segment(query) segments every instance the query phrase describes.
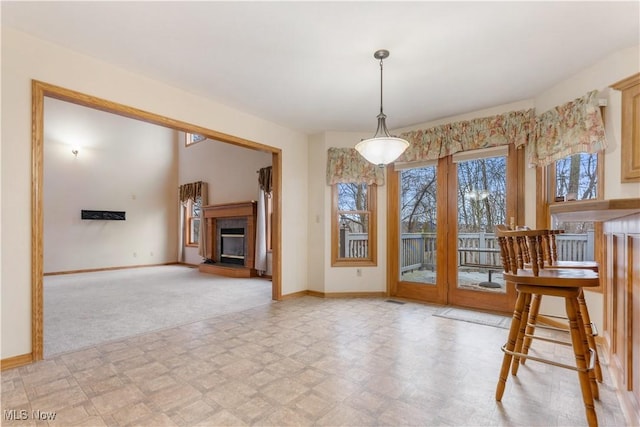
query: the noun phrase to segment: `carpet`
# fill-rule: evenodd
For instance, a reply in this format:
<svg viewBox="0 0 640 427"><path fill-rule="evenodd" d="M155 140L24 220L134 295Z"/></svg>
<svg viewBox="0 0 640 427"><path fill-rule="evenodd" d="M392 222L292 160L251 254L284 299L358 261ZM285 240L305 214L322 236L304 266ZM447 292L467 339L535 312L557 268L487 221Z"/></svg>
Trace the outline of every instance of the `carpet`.
<svg viewBox="0 0 640 427"><path fill-rule="evenodd" d="M152 331L186 324L271 303L271 282L264 279L237 279L202 273L198 269L172 265L163 266L50 276L44 276L44 353L46 357Z"/></svg>
<svg viewBox="0 0 640 427"><path fill-rule="evenodd" d="M509 329L510 325L511 317L471 310L450 307L442 308L439 312L432 314L435 316L449 319L463 321L483 325L501 328L505 329Z"/></svg>

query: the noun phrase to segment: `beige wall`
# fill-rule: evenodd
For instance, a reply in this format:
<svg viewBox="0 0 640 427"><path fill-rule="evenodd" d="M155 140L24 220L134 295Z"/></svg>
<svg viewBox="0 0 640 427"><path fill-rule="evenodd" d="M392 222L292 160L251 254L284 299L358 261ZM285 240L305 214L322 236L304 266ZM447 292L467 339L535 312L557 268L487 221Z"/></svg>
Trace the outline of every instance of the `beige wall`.
<svg viewBox="0 0 640 427"><path fill-rule="evenodd" d="M45 98L44 129L44 273L86 269L175 262L177 258L177 142L178 132L158 126L58 100ZM81 220L80 213L81 209L126 211L126 221ZM79 155L73 156L71 146L79 147Z"/></svg>
<svg viewBox="0 0 640 427"><path fill-rule="evenodd" d="M31 94L31 80L35 79L194 124L282 149L283 184L282 189L282 294L287 294L307 289L307 187L307 136L300 133L180 90L112 65L4 27L1 34L2 121L1 126L2 155L1 174L2 231L1 240L1 354L2 359L31 352Z"/></svg>
<svg viewBox="0 0 640 427"><path fill-rule="evenodd" d="M309 185L308 210L310 219L308 223L308 233L310 245L308 251L309 260L308 277L307 281L309 290L324 292L325 284L325 273L330 265L330 246L327 251L327 239L330 245L330 229L326 225L331 211L326 209L326 181L324 177L326 168L327 146L325 142L325 133L309 136L308 161Z"/></svg>
<svg viewBox="0 0 640 427"><path fill-rule="evenodd" d="M208 139L204 141L185 147L183 140L184 134L180 133L181 139L179 151L179 183L182 184L198 181L208 182L208 204L217 204L257 200L258 194L258 175L256 171L263 167L271 166L272 160L272 154L244 148ZM191 264L198 264L202 262L196 247L185 247L185 262Z"/></svg>
<svg viewBox="0 0 640 427"><path fill-rule="evenodd" d="M360 132L326 132L310 138L309 158L310 192L309 199L311 222L309 226L309 234L314 246L310 248L310 272L316 272L309 279L310 289L326 293L355 292L386 292L386 186L379 186L377 190L377 222L378 246L377 266L365 267L331 267L331 186L326 184L326 170L327 150L331 147L352 147L362 139L371 135ZM356 275L359 268L362 272L361 276ZM325 270L319 271L321 265Z"/></svg>

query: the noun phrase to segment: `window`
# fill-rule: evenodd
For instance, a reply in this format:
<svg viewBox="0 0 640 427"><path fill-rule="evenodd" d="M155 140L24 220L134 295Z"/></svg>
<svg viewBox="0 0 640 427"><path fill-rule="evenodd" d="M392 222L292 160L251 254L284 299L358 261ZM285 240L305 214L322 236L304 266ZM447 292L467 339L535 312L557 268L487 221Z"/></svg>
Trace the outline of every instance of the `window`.
<svg viewBox="0 0 640 427"><path fill-rule="evenodd" d="M598 189L599 178L598 169L598 154L579 153L566 157L555 162L555 167L550 171L554 176L553 180L551 181L555 188L553 201L586 200L591 199L597 199L600 195Z"/></svg>
<svg viewBox="0 0 640 427"><path fill-rule="evenodd" d="M568 201L586 201L603 198L604 186L604 152L592 153L594 154L582 153L574 154L561 159L546 167L548 180L548 195L546 205ZM551 223L538 224L538 226L548 226L565 230L565 234L560 235L557 239L559 260L576 261L594 260L599 250L599 242L593 237L601 230L601 225L593 222L558 222L552 219ZM605 118L605 107L601 107L601 115ZM547 211L547 221L549 216Z"/></svg>
<svg viewBox="0 0 640 427"><path fill-rule="evenodd" d="M546 167L548 183L548 193L546 203L549 204L557 202L602 199L604 190L604 152L590 154L586 153L580 153L567 156ZM601 116L605 118L605 107L601 106L600 109Z"/></svg>
<svg viewBox="0 0 640 427"><path fill-rule="evenodd" d="M504 145L503 154L497 157L481 157L478 152L478 158L458 161L454 153L453 159L457 166L457 235L458 245L457 288L464 290L498 292L504 294L508 291L506 285L499 273L492 276L492 272L499 272L502 266L499 249L494 231L497 225L507 223L508 147ZM465 152L465 157L471 156L474 152Z"/></svg>
<svg viewBox="0 0 640 427"><path fill-rule="evenodd" d="M376 232L376 196L377 186L357 183L339 183L332 186L332 266L377 265L376 243L377 239Z"/></svg>
<svg viewBox="0 0 640 427"><path fill-rule="evenodd" d="M549 204L562 203L566 201L587 201L597 199L602 199L603 189L603 167L604 153L580 153L565 157L548 166L549 186ZM565 233L557 236L558 260L565 261L588 261L595 260L600 247L595 236L601 226L591 221L585 222L560 222L551 220L550 228L565 230Z"/></svg>
<svg viewBox="0 0 640 427"><path fill-rule="evenodd" d="M437 174L437 164L432 165L399 170L400 180L400 230L401 236L400 249L400 281L404 281L423 284L435 284L437 271L437 227L438 223Z"/></svg>
<svg viewBox="0 0 640 427"><path fill-rule="evenodd" d="M204 135L188 133L185 133L185 146L189 146L196 143L200 142L206 139L207 139Z"/></svg>
<svg viewBox="0 0 640 427"><path fill-rule="evenodd" d="M199 240L201 205L201 198L197 197L195 201L189 199L186 206L185 237L185 246L198 246Z"/></svg>

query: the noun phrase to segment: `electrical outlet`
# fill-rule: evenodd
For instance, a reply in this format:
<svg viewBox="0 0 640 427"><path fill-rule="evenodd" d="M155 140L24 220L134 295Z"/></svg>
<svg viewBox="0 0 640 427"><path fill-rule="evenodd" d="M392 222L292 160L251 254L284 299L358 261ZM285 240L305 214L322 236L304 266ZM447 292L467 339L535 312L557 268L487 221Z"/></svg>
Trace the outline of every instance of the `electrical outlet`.
<svg viewBox="0 0 640 427"><path fill-rule="evenodd" d="M356 270L356 275L359 277L363 276L362 275L362 269L358 268Z"/></svg>
<svg viewBox="0 0 640 427"><path fill-rule="evenodd" d="M133 252L133 257L136 258L137 256L137 252Z"/></svg>
<svg viewBox="0 0 640 427"><path fill-rule="evenodd" d="M150 254L151 257L155 256L154 255L153 251L151 251Z"/></svg>

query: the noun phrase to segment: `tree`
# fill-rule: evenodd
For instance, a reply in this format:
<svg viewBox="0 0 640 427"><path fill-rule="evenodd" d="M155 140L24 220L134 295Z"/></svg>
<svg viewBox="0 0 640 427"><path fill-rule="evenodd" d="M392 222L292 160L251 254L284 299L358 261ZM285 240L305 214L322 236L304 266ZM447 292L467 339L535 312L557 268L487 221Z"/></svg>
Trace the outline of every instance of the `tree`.
<svg viewBox="0 0 640 427"><path fill-rule="evenodd" d="M416 168L402 171L401 176L401 222L403 232L408 232L413 233L434 231L437 221L437 173L435 165L430 167Z"/></svg>
<svg viewBox="0 0 640 427"><path fill-rule="evenodd" d="M338 186L338 211L343 212L340 216L340 220L346 224L351 232L358 233L365 232L368 228L368 214L364 212L368 210L367 201L367 197L368 185L363 183L339 183Z"/></svg>
<svg viewBox="0 0 640 427"><path fill-rule="evenodd" d="M493 231L495 225L506 222L506 157L495 157L468 161L457 163L457 171L458 183L457 191L458 199L458 223L460 232ZM414 233L435 231L437 222L437 170L436 166L402 170L401 175L401 218L402 232Z"/></svg>
<svg viewBox="0 0 640 427"><path fill-rule="evenodd" d="M457 163L458 189L458 217L459 231L463 232L492 231L498 223L505 223L506 215L506 157L494 157L468 161Z"/></svg>
<svg viewBox="0 0 640 427"><path fill-rule="evenodd" d="M592 199L597 197L597 154L580 153L563 158L557 161L555 165L556 169L556 195L561 197L571 193L575 194L577 200Z"/></svg>

